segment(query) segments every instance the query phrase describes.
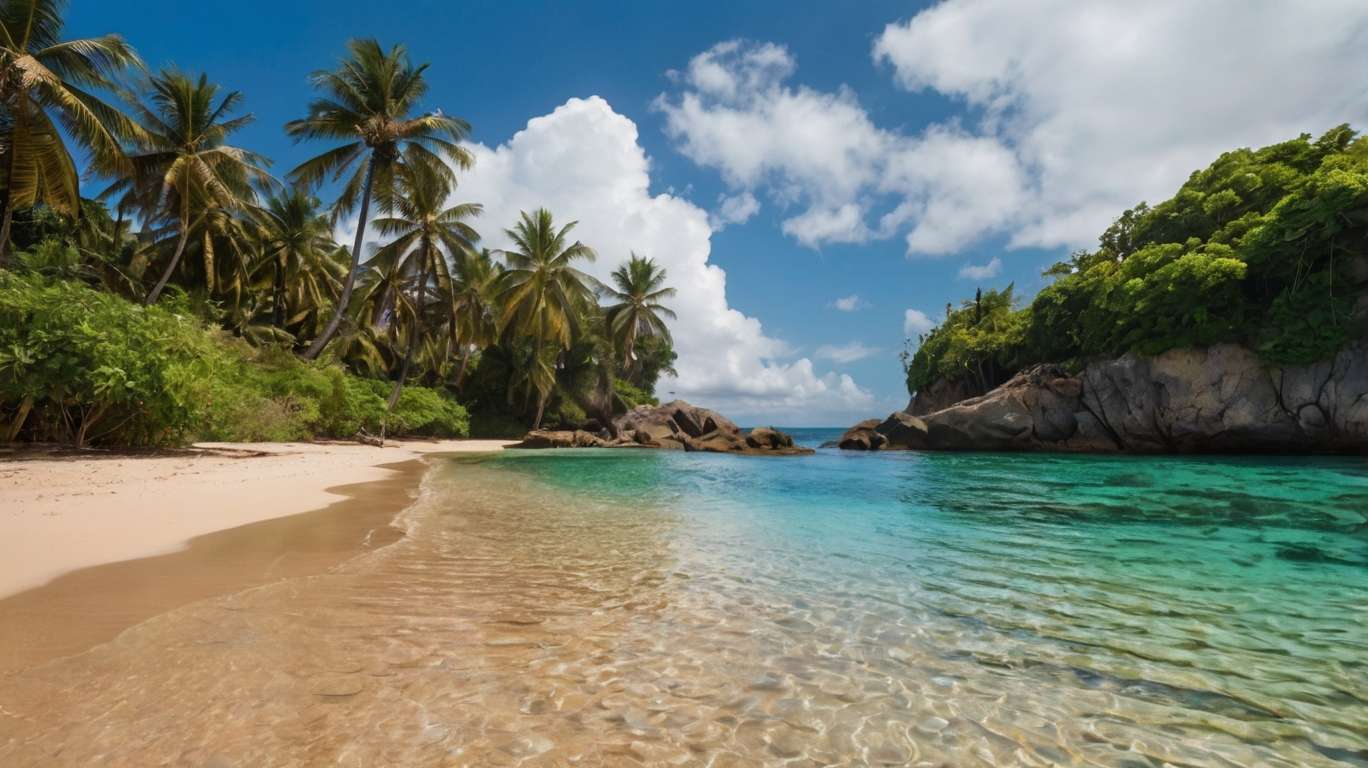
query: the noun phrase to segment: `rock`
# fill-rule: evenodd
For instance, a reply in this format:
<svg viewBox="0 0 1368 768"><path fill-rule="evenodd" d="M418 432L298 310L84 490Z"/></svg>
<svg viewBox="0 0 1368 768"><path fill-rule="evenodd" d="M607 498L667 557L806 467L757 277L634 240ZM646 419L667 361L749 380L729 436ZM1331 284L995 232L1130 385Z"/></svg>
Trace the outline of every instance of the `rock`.
<svg viewBox="0 0 1368 768"><path fill-rule="evenodd" d="M925 389L917 392L910 402L906 412L914 416L921 416L947 408L964 400L984 394L981 388L967 380L959 381L940 379Z"/></svg>
<svg viewBox="0 0 1368 768"><path fill-rule="evenodd" d="M793 444L791 436L769 427L758 427L753 429L745 439L745 443L750 447L757 450L770 450L792 448Z"/></svg>
<svg viewBox="0 0 1368 768"><path fill-rule="evenodd" d="M837 440L837 447L847 450L878 450L886 442L886 438L875 430L881 422L877 419L869 419L858 424L848 430Z"/></svg>
<svg viewBox="0 0 1368 768"><path fill-rule="evenodd" d="M862 421L842 436L838 446L845 449L1026 450L1157 453L1270 452L1323 452L1368 453L1368 342L1358 342L1341 351L1334 359L1306 365L1279 367L1266 366L1252 350L1233 344L1174 350L1152 357L1131 354L1090 364L1077 376L1053 365L1038 365L1022 371L994 390L918 417L901 411L880 422Z"/></svg>
<svg viewBox="0 0 1368 768"><path fill-rule="evenodd" d="M522 442L513 447L539 449L558 448L603 447L607 442L591 433L580 430L563 430L559 431L539 430L534 430L525 435Z"/></svg>
<svg viewBox="0 0 1368 768"><path fill-rule="evenodd" d="M658 406L640 406L614 420L618 438L608 440L584 431L530 431L516 448L639 447L674 450L749 454L794 455L812 453L811 449L794 446L791 436L769 427L756 428L747 435L733 422L717 412L678 400Z"/></svg>
<svg viewBox="0 0 1368 768"><path fill-rule="evenodd" d="M927 447L928 431L926 423L920 418L904 412L895 412L874 427L874 431L885 439L883 449L919 450Z"/></svg>

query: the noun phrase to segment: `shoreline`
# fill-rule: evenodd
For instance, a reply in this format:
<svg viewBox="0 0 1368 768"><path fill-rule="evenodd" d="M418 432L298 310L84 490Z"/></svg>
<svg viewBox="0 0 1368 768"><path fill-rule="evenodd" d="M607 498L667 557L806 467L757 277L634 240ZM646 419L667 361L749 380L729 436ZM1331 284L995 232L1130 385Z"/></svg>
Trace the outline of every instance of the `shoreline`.
<svg viewBox="0 0 1368 768"><path fill-rule="evenodd" d="M188 603L281 579L320 573L363 552L375 550L404 536L392 523L413 502L430 454L502 450L507 441L469 440L396 443L383 448L343 443L255 444L198 444L193 452L168 455L91 457L66 455L25 457L0 463L0 621L0 675L80 652L112 639L128 627Z"/></svg>

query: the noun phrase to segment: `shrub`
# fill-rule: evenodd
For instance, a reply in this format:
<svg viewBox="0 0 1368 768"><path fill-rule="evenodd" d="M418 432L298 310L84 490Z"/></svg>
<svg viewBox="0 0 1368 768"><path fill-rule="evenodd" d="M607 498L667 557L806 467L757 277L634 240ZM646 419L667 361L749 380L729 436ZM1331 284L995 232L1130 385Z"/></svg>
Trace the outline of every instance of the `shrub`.
<svg viewBox="0 0 1368 768"><path fill-rule="evenodd" d="M285 348L255 348L218 330L208 328L174 300L146 308L76 282L0 271L0 419L0 439L14 439L22 434L31 440L135 446L174 444L196 439L228 441L287 441L326 437L351 437L361 428L379 431L391 383L347 374L339 365L302 361ZM406 387L390 419L389 432L394 435L463 436L470 430L466 410L451 397L432 388Z"/></svg>

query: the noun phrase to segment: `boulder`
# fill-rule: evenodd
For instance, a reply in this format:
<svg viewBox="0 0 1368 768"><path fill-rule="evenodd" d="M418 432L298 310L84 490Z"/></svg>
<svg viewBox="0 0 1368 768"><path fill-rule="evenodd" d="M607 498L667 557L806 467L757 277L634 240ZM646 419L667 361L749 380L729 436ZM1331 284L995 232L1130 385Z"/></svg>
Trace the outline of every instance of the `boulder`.
<svg viewBox="0 0 1368 768"><path fill-rule="evenodd" d="M909 449L1014 451L1027 450L1158 453L1269 452L1331 452L1368 453L1368 342L1358 342L1341 351L1334 359L1306 365L1275 367L1264 364L1252 350L1232 344L1174 350L1152 357L1132 354L1090 364L1076 375L1052 365L1039 365L1022 371L994 390L918 417L902 411L876 423L873 419L856 425L839 440L839 447L852 450Z"/></svg>
<svg viewBox="0 0 1368 768"><path fill-rule="evenodd" d="M580 430L535 430L526 434L522 441L514 447L540 449L563 448L604 447L607 442L591 433Z"/></svg>
<svg viewBox="0 0 1368 768"><path fill-rule="evenodd" d="M879 419L870 419L857 424L845 432L836 442L836 447L847 450L878 450L885 444L886 438L876 430L880 423Z"/></svg>
<svg viewBox="0 0 1368 768"><path fill-rule="evenodd" d="M638 447L674 450L748 454L793 455L812 453L811 449L795 446L791 436L769 427L756 428L746 435L734 422L716 412L678 400L658 406L640 406L614 420L618 438L606 440L584 431L532 431L515 447L524 448L608 447Z"/></svg>
<svg viewBox="0 0 1368 768"><path fill-rule="evenodd" d="M967 380L955 381L940 379L924 389L917 392L910 402L906 412L914 416L921 416L947 408L964 400L985 394L979 386Z"/></svg>
<svg viewBox="0 0 1368 768"><path fill-rule="evenodd" d="M887 449L917 450L927 448L928 430L927 425L922 419L905 412L895 412L872 428L874 432L884 438L882 448Z"/></svg>

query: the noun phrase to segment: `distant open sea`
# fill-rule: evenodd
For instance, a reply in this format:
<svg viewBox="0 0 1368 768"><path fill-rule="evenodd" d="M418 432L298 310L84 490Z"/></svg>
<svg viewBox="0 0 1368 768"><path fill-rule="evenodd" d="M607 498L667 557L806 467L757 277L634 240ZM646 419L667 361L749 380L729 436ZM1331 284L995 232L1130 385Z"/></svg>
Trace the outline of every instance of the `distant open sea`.
<svg viewBox="0 0 1368 768"><path fill-rule="evenodd" d="M332 764L512 765L1341 766L1368 766L1368 463L1361 459L1231 458L819 452L809 457L752 457L642 450L519 451L443 459L426 478L422 499L402 517L409 536L326 577L288 582L137 628L120 639L119 685L90 683L90 733L92 757L121 754L105 742L130 687L177 692L166 705L230 731L232 722L263 723L231 753L247 766L316 759ZM148 725L126 731L150 755L201 729L181 719L161 735ZM818 446L841 430L792 429L799 442Z"/></svg>

